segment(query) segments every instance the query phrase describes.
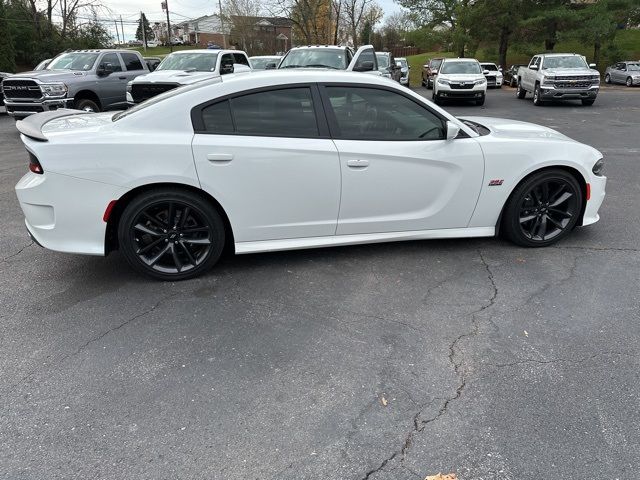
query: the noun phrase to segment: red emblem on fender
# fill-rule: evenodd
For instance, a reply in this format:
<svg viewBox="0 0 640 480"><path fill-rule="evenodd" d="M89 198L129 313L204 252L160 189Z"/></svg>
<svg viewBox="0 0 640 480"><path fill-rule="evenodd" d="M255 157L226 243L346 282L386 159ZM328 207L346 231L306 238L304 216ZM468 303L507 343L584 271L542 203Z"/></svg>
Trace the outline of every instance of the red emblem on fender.
<svg viewBox="0 0 640 480"><path fill-rule="evenodd" d="M491 186L500 186L503 184L504 180L502 179L493 179L492 181L491 179L488 185Z"/></svg>

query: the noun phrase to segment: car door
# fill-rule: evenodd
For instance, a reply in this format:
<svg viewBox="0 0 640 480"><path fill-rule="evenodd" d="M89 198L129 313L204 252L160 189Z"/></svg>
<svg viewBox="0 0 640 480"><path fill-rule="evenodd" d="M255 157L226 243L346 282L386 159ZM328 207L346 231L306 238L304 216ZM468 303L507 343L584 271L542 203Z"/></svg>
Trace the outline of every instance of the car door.
<svg viewBox="0 0 640 480"><path fill-rule="evenodd" d="M627 71L627 67L626 63L617 63L617 67L615 73L615 81L618 83L625 83L626 81Z"/></svg>
<svg viewBox="0 0 640 480"><path fill-rule="evenodd" d="M339 153L342 176L341 204L337 230L337 235L424 230L467 227L473 213L483 181L484 159L478 143L472 138L446 139L446 119L409 94L392 88L333 84L320 87L332 135Z"/></svg>
<svg viewBox="0 0 640 480"><path fill-rule="evenodd" d="M112 65L112 72L99 78L97 84L98 93L102 104L102 109L107 109L120 101L124 101L126 94L126 77L124 73L124 67L118 54L113 52L103 54L99 62L98 69L104 69L108 63Z"/></svg>
<svg viewBox="0 0 640 480"><path fill-rule="evenodd" d="M347 68L347 71L361 72L381 76L382 74L379 70L379 66L375 52L375 48L371 45L364 45L357 50Z"/></svg>
<svg viewBox="0 0 640 480"><path fill-rule="evenodd" d="M530 66L537 65L539 70L540 66L540 57L534 56L531 61L527 68L523 71L522 82L524 88L529 91L533 91L535 83L535 80L538 70L532 70Z"/></svg>
<svg viewBox="0 0 640 480"><path fill-rule="evenodd" d="M219 201L229 217L236 242L326 236L335 235L340 197L340 165L336 147L330 138L316 87L312 85L300 85L291 88L273 87L196 107L192 115L195 133L192 145L195 163L202 188Z"/></svg>

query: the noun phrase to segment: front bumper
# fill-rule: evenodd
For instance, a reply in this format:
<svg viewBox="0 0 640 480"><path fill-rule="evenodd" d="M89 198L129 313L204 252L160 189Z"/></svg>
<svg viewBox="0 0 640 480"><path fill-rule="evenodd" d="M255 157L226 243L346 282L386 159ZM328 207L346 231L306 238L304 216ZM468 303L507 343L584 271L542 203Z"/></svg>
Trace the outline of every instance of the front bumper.
<svg viewBox="0 0 640 480"><path fill-rule="evenodd" d="M540 85L540 91L544 100L554 100L577 99L594 99L597 97L599 90L599 85L592 86L587 88L565 88L563 89L552 86Z"/></svg>
<svg viewBox="0 0 640 480"><path fill-rule="evenodd" d="M26 173L14 188L25 217L25 223L31 237L40 245L48 249L63 252L96 255L105 255L105 243L106 223L102 220L105 210L110 201L118 198L124 193L119 187L54 173L47 172L45 167L45 174Z"/></svg>
<svg viewBox="0 0 640 480"><path fill-rule="evenodd" d="M37 113L56 110L63 108L73 108L74 98L62 98L58 99L53 99L31 102L21 102L5 99L5 107L8 114L15 117L22 118Z"/></svg>
<svg viewBox="0 0 640 480"><path fill-rule="evenodd" d="M400 84L403 85L407 85L409 82L409 75L400 77Z"/></svg>

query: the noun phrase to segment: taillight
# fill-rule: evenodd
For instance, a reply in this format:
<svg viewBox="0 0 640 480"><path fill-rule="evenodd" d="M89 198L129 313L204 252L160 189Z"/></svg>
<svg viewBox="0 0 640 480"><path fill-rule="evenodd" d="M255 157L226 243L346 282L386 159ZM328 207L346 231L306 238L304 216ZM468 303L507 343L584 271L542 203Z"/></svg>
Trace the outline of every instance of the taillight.
<svg viewBox="0 0 640 480"><path fill-rule="evenodd" d="M39 174L43 174L44 172L42 167L38 159L30 152L29 153L29 159L30 157L29 166L29 170L34 173Z"/></svg>

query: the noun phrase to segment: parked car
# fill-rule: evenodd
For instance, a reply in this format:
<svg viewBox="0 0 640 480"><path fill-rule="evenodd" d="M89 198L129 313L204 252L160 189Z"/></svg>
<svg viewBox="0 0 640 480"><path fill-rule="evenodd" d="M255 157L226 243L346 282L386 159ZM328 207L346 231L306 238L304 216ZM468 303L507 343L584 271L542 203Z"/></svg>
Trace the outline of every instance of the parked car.
<svg viewBox="0 0 640 480"><path fill-rule="evenodd" d="M408 87L410 86L410 70L411 68L407 61L405 57L396 58L396 63L400 69L401 74L400 79L400 83Z"/></svg>
<svg viewBox="0 0 640 480"><path fill-rule="evenodd" d="M249 57L250 64L253 70L263 70L267 69L267 64L278 64L282 58L282 56L276 55L270 56L255 56Z"/></svg>
<svg viewBox="0 0 640 480"><path fill-rule="evenodd" d="M370 45L361 46L355 54L350 47L342 46L324 46L316 45L314 46L304 46L291 48L285 55L276 68L280 69L309 68L322 68L326 69L355 71L377 75L381 75L379 69L374 47ZM275 62L267 64L267 68L275 68Z"/></svg>
<svg viewBox="0 0 640 480"><path fill-rule="evenodd" d="M11 76L13 74L6 72L0 72L0 106L4 106L4 94L3 96L1 85L4 80L5 79Z"/></svg>
<svg viewBox="0 0 640 480"><path fill-rule="evenodd" d="M605 83L620 83L625 84L629 87L633 86L640 85L640 62L630 61L617 62L614 66L610 66L606 69L604 79Z"/></svg>
<svg viewBox="0 0 640 480"><path fill-rule="evenodd" d="M391 52L375 52L378 64L378 68L381 73L383 77L389 78L395 81L400 82L401 73L400 69L397 65L394 57Z"/></svg>
<svg viewBox="0 0 640 480"><path fill-rule="evenodd" d="M518 85L516 93L518 98L524 99L528 92L533 92L533 105L540 106L549 101L572 99L578 99L586 106L593 105L599 92L600 82L600 73L595 69L595 64L588 65L583 55L557 53L555 54L540 54L533 57L527 67L521 67L518 71Z"/></svg>
<svg viewBox="0 0 640 480"><path fill-rule="evenodd" d="M158 66L161 62L163 60L159 57L144 57L144 59L147 65L150 72L153 72Z"/></svg>
<svg viewBox="0 0 640 480"><path fill-rule="evenodd" d="M202 82L169 92L115 115L62 111L36 115L17 123L29 155L29 170L15 188L30 234L40 246L63 252L104 255L117 248L135 270L162 280L178 280L203 274L217 262L226 244L236 254L390 241L461 237L492 237L498 230L517 245L542 248L565 238L575 226L595 224L605 193L602 153L549 128L512 120L483 117L456 118L416 93L385 79L363 74L316 69L267 72L222 77L216 82Z"/></svg>
<svg viewBox="0 0 640 480"><path fill-rule="evenodd" d="M37 64L37 65L33 70L33 71L37 71L46 69L52 59L48 58L50 59L46 59Z"/></svg>
<svg viewBox="0 0 640 480"><path fill-rule="evenodd" d="M435 103L440 104L445 100L458 99L474 101L476 105L484 105L487 88L487 82L485 73L476 59L462 58L455 58L451 59L447 58L439 65L439 69L433 85L433 99Z"/></svg>
<svg viewBox="0 0 640 480"><path fill-rule="evenodd" d="M498 66L494 63L488 62L481 62L480 65L484 73L487 80L487 88L501 88L503 81L503 75L501 71Z"/></svg>
<svg viewBox="0 0 640 480"><path fill-rule="evenodd" d="M514 64L509 67L506 71L503 71L503 83L512 87L517 87L517 75L519 68L527 65L519 64Z"/></svg>
<svg viewBox="0 0 640 480"><path fill-rule="evenodd" d="M199 50L183 50L172 53L165 57L155 70L149 74L140 76L129 82L126 88L127 102L131 105L139 103L162 93L180 86L187 85L229 74L251 71L248 57L245 52L238 50L217 50L201 49Z"/></svg>
<svg viewBox="0 0 640 480"><path fill-rule="evenodd" d="M441 64L444 58L436 58L430 59L427 64L423 65L422 74L422 85L428 89L433 88L434 79L437 74Z"/></svg>
<svg viewBox="0 0 640 480"><path fill-rule="evenodd" d="M34 71L17 74L6 80L2 84L7 112L18 119L35 113L63 108L71 108L93 112L126 107L126 88L127 82L150 71L139 52L128 50L102 49L104 50L81 50L68 52L55 57L45 70Z"/></svg>

